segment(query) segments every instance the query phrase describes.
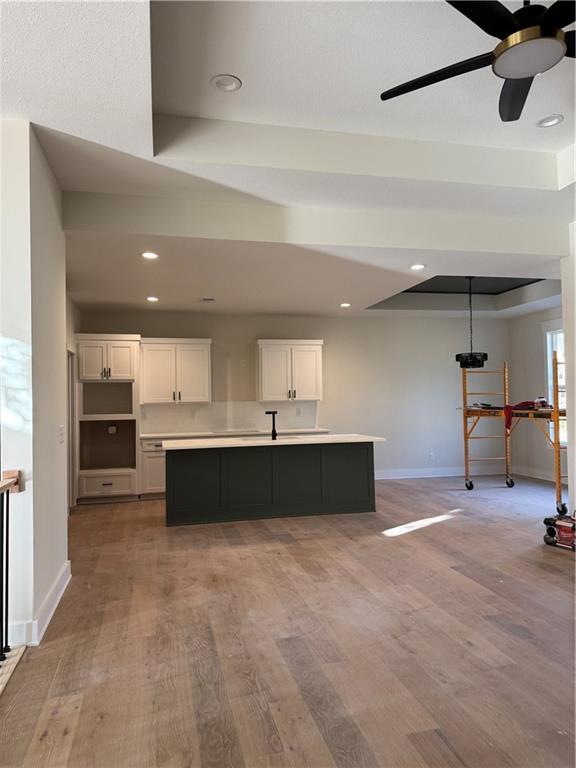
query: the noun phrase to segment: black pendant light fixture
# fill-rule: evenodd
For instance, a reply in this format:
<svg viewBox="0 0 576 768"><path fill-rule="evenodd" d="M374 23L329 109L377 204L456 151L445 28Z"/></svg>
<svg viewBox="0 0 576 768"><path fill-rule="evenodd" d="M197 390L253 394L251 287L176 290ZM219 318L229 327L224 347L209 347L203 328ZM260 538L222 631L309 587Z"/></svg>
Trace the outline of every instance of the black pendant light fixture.
<svg viewBox="0 0 576 768"><path fill-rule="evenodd" d="M483 368L485 362L488 358L487 353L473 351L473 321L472 298L472 283L473 277L469 276L466 278L468 282L469 323L470 343L470 351L466 353L460 353L455 356L456 361L459 362L461 368Z"/></svg>

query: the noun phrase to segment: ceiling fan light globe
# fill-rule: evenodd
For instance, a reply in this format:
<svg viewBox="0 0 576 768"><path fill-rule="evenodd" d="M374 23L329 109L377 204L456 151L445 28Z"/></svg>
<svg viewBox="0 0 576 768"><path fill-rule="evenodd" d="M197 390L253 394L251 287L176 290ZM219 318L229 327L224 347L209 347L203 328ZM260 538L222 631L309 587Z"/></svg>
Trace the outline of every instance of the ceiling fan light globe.
<svg viewBox="0 0 576 768"><path fill-rule="evenodd" d="M566 46L562 29L550 35L544 36L540 27L531 27L517 32L504 39L497 47L494 52L493 72L499 77L505 79L524 79L533 77L554 67L564 56L566 52Z"/></svg>

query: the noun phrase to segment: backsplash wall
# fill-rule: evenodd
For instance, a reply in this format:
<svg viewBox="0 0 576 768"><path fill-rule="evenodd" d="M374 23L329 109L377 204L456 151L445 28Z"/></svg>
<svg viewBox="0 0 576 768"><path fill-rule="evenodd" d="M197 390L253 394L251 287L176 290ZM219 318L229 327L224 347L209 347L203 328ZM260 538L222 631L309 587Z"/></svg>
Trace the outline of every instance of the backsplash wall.
<svg viewBox="0 0 576 768"><path fill-rule="evenodd" d="M316 426L317 404L313 402L291 403L262 403L251 401L231 402L215 402L208 404L149 404L141 407L140 432L144 434L206 432L245 429L268 429L272 423L270 417L264 412L271 409L278 410L277 425L278 430L293 428L312 428Z"/></svg>

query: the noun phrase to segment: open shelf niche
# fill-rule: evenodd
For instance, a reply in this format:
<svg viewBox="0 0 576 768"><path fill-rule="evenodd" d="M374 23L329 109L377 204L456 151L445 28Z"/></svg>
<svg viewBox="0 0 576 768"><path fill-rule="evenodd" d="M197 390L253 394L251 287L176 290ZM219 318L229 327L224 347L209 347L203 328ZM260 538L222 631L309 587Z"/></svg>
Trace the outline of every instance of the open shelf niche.
<svg viewBox="0 0 576 768"><path fill-rule="evenodd" d="M117 420L84 421L80 421L80 441L79 448L80 470L100 470L120 468L136 468L136 423L135 419Z"/></svg>

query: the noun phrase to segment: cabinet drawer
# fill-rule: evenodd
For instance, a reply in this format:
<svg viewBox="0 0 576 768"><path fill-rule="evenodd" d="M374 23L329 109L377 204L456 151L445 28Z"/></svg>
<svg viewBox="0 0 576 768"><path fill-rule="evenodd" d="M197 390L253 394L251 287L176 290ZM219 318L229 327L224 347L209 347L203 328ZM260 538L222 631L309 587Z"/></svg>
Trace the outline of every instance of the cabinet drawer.
<svg viewBox="0 0 576 768"><path fill-rule="evenodd" d="M156 439L154 440L145 440L141 441L141 450L144 452L155 452L163 450L162 445L162 439Z"/></svg>
<svg viewBox="0 0 576 768"><path fill-rule="evenodd" d="M103 474L85 474L81 473L79 476L79 496L85 496L128 495L135 494L135 472L125 472L127 473Z"/></svg>

